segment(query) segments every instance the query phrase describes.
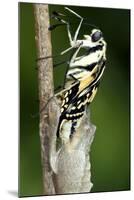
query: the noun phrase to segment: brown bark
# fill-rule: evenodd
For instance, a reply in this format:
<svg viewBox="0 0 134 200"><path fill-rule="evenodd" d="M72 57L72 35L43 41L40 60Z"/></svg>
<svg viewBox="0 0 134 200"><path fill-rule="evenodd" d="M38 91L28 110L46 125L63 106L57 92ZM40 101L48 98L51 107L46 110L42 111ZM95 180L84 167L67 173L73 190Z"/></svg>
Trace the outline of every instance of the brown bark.
<svg viewBox="0 0 134 200"><path fill-rule="evenodd" d="M56 192L55 191L52 178L52 171L50 165L49 159L50 143L50 138L51 132L55 133L55 129L56 125L55 123L57 123L56 119L58 120L58 107L54 98L52 98L54 96L53 79L53 70L52 59L51 58L47 59L39 59L38 62L38 70L39 92L39 96L40 106L39 106L41 111L40 114L40 130L41 152L42 164L43 172L44 194L53 194ZM52 55L51 40L50 32L48 30L49 24L49 20L48 5L42 4L34 4L35 22L36 33L35 40L36 38L37 54L38 58L48 57L46 56ZM48 103L51 98L49 105Z"/></svg>

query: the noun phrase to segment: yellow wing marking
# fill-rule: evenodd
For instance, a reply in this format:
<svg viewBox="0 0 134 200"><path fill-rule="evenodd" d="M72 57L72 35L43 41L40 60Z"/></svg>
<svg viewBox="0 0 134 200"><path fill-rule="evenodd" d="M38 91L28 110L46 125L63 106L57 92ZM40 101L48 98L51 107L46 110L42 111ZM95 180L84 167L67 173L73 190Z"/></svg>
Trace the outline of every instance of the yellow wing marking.
<svg viewBox="0 0 134 200"><path fill-rule="evenodd" d="M91 72L88 72L87 76L82 79L81 79L79 88L79 92L81 92L84 88L88 87L89 84L92 83L93 79L94 81L94 75L97 71L98 67L98 65L96 65Z"/></svg>

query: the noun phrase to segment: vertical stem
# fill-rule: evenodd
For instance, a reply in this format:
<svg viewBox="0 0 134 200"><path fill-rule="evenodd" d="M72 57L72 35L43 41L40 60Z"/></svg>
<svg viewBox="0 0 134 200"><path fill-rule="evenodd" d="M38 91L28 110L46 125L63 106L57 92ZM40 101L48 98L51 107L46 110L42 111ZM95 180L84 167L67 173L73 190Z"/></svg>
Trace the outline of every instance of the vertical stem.
<svg viewBox="0 0 134 200"><path fill-rule="evenodd" d="M52 176L52 172L49 161L49 153L50 145L49 147L50 141L49 143L50 137L49 135L50 131L49 108L49 106L46 106L46 107L40 114L40 131L41 151L42 164L43 172L44 194L54 194L55 192L53 184ZM50 32L48 31L49 23L49 16L48 5L42 4L34 4L35 22L36 34L35 41L36 39L37 50L37 54L38 58L44 57L52 55L51 40ZM39 90L40 110L45 107L51 97L54 95L53 88L54 90L53 81L53 74L52 59L50 58L48 59L42 59L38 60L38 72Z"/></svg>

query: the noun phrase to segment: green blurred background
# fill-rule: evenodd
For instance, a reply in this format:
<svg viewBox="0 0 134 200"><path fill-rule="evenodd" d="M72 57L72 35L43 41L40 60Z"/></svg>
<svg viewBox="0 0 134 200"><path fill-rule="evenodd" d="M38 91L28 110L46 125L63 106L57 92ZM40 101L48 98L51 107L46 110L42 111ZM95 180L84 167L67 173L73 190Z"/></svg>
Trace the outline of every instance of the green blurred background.
<svg viewBox="0 0 134 200"><path fill-rule="evenodd" d="M108 45L107 48L107 67L105 71L103 80L95 99L91 105L91 120L97 127L95 138L91 148L92 179L93 185L92 192L128 190L130 189L130 10L86 7L68 6L72 9L88 19L89 23L99 26L103 33ZM19 180L19 192L20 196L43 195L42 175L40 151L39 126L39 118L31 118L31 114L38 112L38 85L36 65L35 27L34 21L33 4L27 3L19 3L19 16L20 54L20 149L20 158L19 167L20 171ZM52 38L53 54L57 54L69 46L67 35L65 27L61 27L52 32ZM62 84L64 77L65 69L65 65L62 65L54 70L54 75L55 87ZM49 8L50 13L54 10L64 12L64 6L54 5L50 5ZM88 26L83 26L80 33L79 38L84 34L90 34L91 28ZM66 55L61 58L55 59L53 63L68 59L70 55ZM78 20L73 16L69 14L71 18L71 22L76 22L78 25Z"/></svg>

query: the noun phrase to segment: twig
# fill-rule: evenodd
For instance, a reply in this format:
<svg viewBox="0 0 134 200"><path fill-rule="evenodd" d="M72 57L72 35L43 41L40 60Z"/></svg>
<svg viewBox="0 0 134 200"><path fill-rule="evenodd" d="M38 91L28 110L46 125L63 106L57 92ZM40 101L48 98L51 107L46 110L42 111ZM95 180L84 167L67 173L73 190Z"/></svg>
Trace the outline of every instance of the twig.
<svg viewBox="0 0 134 200"><path fill-rule="evenodd" d="M41 152L42 164L43 172L44 194L55 194L55 189L53 183L53 173L50 164L49 160L50 150L50 144L51 132L56 135L55 131L59 113L59 108L56 103L54 98L52 102L50 102L48 106L46 106L47 104L49 100L54 94L53 89L54 91L53 80L53 69L52 60L51 58L49 59L44 59L38 60L38 75L39 87L39 91L40 109L46 107L40 114L40 130ZM48 5L42 4L34 4L35 21L36 35L35 40L36 38L37 54L38 58L43 57L47 57L48 55L52 55L51 42L50 31L48 31L49 24L49 20ZM51 124L53 124L53 130ZM54 114L53 116L53 112L55 112ZM51 110L52 112L49 111Z"/></svg>

